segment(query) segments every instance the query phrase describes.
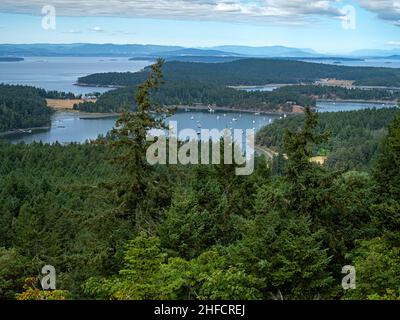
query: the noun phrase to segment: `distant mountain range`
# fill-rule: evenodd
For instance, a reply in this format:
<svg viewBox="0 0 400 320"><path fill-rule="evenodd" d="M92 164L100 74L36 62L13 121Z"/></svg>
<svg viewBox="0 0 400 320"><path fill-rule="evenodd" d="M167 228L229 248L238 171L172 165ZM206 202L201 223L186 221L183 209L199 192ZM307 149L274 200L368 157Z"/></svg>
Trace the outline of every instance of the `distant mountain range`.
<svg viewBox="0 0 400 320"><path fill-rule="evenodd" d="M31 56L45 56L49 57L54 56L100 56L109 57L113 56L130 57L138 55L150 55L162 52L174 51L184 49L183 47L175 46L142 45L133 44L129 45L101 44L20 44L16 45L12 44L0 44L0 56L20 56L24 57Z"/></svg>
<svg viewBox="0 0 400 320"><path fill-rule="evenodd" d="M393 56L400 55L400 49L385 50L371 49L367 49L365 50L358 50L353 52L352 54L353 56L364 57L386 57L390 58Z"/></svg>
<svg viewBox="0 0 400 320"><path fill-rule="evenodd" d="M133 44L122 45L110 44L97 44L77 43L75 44L0 44L0 57L20 57L41 56L45 57L60 56L91 56L114 57L146 58L151 59L161 57L170 60L175 59L187 61L199 60L200 61L209 59L217 61L232 60L249 57L278 58L291 58L314 59L331 58L334 56L324 55L307 48L293 48L282 46L274 46L256 47L229 45L206 48L186 48L179 46L147 45ZM358 57L390 57L400 55L400 49L396 50L359 50L352 53L351 55L343 56L343 58Z"/></svg>
<svg viewBox="0 0 400 320"><path fill-rule="evenodd" d="M279 46L254 47L245 46L218 46L211 49L217 50L235 53L241 55L257 57L257 56L262 57L312 57L323 56L317 53L311 49L302 49Z"/></svg>

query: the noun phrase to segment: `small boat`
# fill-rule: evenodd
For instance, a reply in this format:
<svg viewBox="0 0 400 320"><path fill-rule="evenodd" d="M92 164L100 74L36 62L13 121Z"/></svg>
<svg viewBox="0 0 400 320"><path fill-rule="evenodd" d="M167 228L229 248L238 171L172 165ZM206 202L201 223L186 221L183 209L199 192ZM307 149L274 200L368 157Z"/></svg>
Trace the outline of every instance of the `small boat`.
<svg viewBox="0 0 400 320"><path fill-rule="evenodd" d="M197 131L197 135L201 135L201 131Z"/></svg>
<svg viewBox="0 0 400 320"><path fill-rule="evenodd" d="M190 116L192 117L189 119L194 120L194 116Z"/></svg>
<svg viewBox="0 0 400 320"><path fill-rule="evenodd" d="M65 125L58 125L57 129L58 128L65 128Z"/></svg>
<svg viewBox="0 0 400 320"><path fill-rule="evenodd" d="M225 114L222 116L226 117L228 115Z"/></svg>
<svg viewBox="0 0 400 320"><path fill-rule="evenodd" d="M217 120L221 119L220 118L220 116L217 116Z"/></svg>
<svg viewBox="0 0 400 320"><path fill-rule="evenodd" d="M253 120L253 124L257 123L255 122L257 121Z"/></svg>
<svg viewBox="0 0 400 320"><path fill-rule="evenodd" d="M203 126L199 123L198 125L197 123L197 127L200 128Z"/></svg>
<svg viewBox="0 0 400 320"><path fill-rule="evenodd" d="M232 121L235 122L239 120L237 118L233 118Z"/></svg>
<svg viewBox="0 0 400 320"><path fill-rule="evenodd" d="M258 112L257 111L254 115L255 115L257 116L261 114Z"/></svg>

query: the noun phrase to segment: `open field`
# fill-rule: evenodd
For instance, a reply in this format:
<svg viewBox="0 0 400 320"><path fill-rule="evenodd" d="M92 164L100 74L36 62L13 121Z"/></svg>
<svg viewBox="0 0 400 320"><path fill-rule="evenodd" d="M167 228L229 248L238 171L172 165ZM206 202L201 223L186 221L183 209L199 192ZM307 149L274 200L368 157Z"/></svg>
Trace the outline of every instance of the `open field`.
<svg viewBox="0 0 400 320"><path fill-rule="evenodd" d="M74 103L75 104L85 102L96 102L96 99L50 99L46 99L47 103L48 106L54 109L59 110L73 110Z"/></svg>

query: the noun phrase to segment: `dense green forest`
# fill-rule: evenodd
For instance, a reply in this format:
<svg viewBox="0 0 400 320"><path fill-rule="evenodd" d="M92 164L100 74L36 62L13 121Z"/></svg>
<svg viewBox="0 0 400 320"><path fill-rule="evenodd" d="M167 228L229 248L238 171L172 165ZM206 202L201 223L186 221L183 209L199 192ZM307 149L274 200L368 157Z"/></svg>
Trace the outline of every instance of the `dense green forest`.
<svg viewBox="0 0 400 320"><path fill-rule="evenodd" d="M12 129L19 129L45 126L49 124L52 111L48 107L43 95L41 95L39 90L32 87L22 86L13 86L0 84L0 133Z"/></svg>
<svg viewBox="0 0 400 320"><path fill-rule="evenodd" d="M229 107L235 109L246 109L268 111L276 111L281 110L285 112L291 112L293 104L304 106L316 106L316 99L301 93L297 93L292 90L288 92L283 88L270 92L248 92L222 86L200 83L202 82L167 82L161 89L152 94L153 101L159 105L172 106L192 106L198 104L207 105L211 105L219 107ZM105 93L95 102L84 102L75 105L73 109L88 112L120 112L124 110L134 110L136 106L132 98L137 89L133 85L128 87L116 89Z"/></svg>
<svg viewBox="0 0 400 320"><path fill-rule="evenodd" d="M219 107L229 107L235 109L246 109L262 111L276 111L291 112L293 105L316 107L317 99L347 99L394 101L400 97L400 94L386 90L382 90L376 89L372 90L350 89L341 87L306 85L298 85L281 87L271 92L256 91L248 92L244 90L238 90L224 86L207 84L199 82L167 82L160 90L153 94L153 98L154 102L160 105L173 106L192 106L197 104L208 105L213 105ZM73 109L87 112L121 112L128 109L135 110L135 104L132 98L137 89L134 85L107 92L100 96L96 102L83 102L75 105Z"/></svg>
<svg viewBox="0 0 400 320"><path fill-rule="evenodd" d="M288 84L311 83L317 80L328 78L346 80L354 80L356 85L360 85L400 87L400 70L394 68L352 67L310 63L297 61L278 60L268 59L245 59L236 61L223 63L199 63L181 62L175 61L166 63L164 69L165 80L168 82L188 82L197 81L209 84L228 86L243 85ZM89 75L78 79L78 83L105 86L109 85L118 86L122 86L137 85L143 82L149 72L149 68L146 68L142 71L134 73L130 72L124 73L102 73Z"/></svg>
<svg viewBox="0 0 400 320"><path fill-rule="evenodd" d="M391 108L389 109L369 109L358 111L327 113L323 113L319 114L319 122L316 131L321 133L325 132L329 133L330 137L322 143L314 146L313 152L315 156L319 155L328 156L327 166L332 169L345 170L352 170L356 169L369 170L376 159L379 152L379 146L382 140L387 133L386 128L393 120L398 112L398 108ZM285 130L298 130L303 124L305 115L298 115L275 121L272 125L263 128L257 135L257 144L268 147L278 152L284 150L284 140Z"/></svg>
<svg viewBox="0 0 400 320"><path fill-rule="evenodd" d="M389 90L373 89L368 89L368 90L357 88L348 88L337 86L311 85L294 85L290 86L281 87L275 91L284 92L288 95L299 95L321 99L329 99L352 100L368 100L397 101L400 97L400 93Z"/></svg>
<svg viewBox="0 0 400 320"><path fill-rule="evenodd" d="M186 299L400 299L400 215L400 113L393 109L378 117L375 110L369 111L372 118L383 118L382 124L374 123L365 113L351 115L384 131L377 156L367 170L337 170L310 162L316 148L328 138L317 123L324 118L307 108L305 116L287 120L300 122L284 134L282 150L287 156L284 167L277 175L264 158L256 158L256 171L251 176L235 176L235 165L148 165L145 153L150 143L145 139L148 128L162 128L162 122L153 118L154 104L150 96L162 83L162 61L158 61L136 94L137 113L125 112L117 122L118 126L109 136L100 138L96 143L77 145L11 144L3 141L0 146L0 299ZM57 291L38 290L38 277L42 266L52 264L57 270ZM357 272L357 289L345 291L341 286L344 265L353 265Z"/></svg>

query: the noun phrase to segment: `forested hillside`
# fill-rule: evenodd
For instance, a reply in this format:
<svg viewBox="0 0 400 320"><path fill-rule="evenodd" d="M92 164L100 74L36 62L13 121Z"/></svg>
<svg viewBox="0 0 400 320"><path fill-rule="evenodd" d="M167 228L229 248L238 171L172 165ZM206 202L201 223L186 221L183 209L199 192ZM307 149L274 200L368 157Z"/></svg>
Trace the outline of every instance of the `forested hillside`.
<svg viewBox="0 0 400 320"><path fill-rule="evenodd" d="M38 127L48 125L50 121L50 117L52 112L50 108L48 108L44 98L40 93L40 91L32 87L4 85L0 83L0 132L6 131L12 129L18 129Z"/></svg>
<svg viewBox="0 0 400 320"><path fill-rule="evenodd" d="M372 90L348 89L342 87L324 86L305 85L283 86L271 92L261 91L256 91L248 92L244 90L238 90L224 86L207 84L199 82L167 82L162 88L153 94L153 99L157 104L165 106L192 106L198 104L249 110L266 111L277 112L275 111L292 112L292 105L316 107L317 99L370 100L394 101L400 98L400 93L376 89ZM78 104L74 107L77 110L88 112L120 112L124 110L135 110L135 104L132 98L138 88L135 85L117 89L105 93L95 102L85 102Z"/></svg>
<svg viewBox="0 0 400 320"><path fill-rule="evenodd" d="M226 86L245 85L263 85L272 83L277 84L285 84L310 83L320 79L331 78L331 79L352 80L358 85L381 86L400 87L400 70L393 68L355 67L351 67L283 60L263 59L244 59L236 61L224 63L202 63L180 62L174 61L166 63L164 68L165 80L168 82L178 82L197 81L209 84L214 84ZM78 83L103 86L108 85L126 86L131 85L137 85L145 79L149 71L148 67L144 71L133 73L106 73L94 74L84 77L79 78Z"/></svg>
<svg viewBox="0 0 400 320"><path fill-rule="evenodd" d="M358 169L369 170L371 167L379 151L379 146L382 140L387 133L386 127L391 123L398 112L398 108L390 109L371 109L358 111L327 113L323 113L319 114L319 123L317 129L318 132L326 132L330 135L329 139L320 144L315 146L313 152L315 156L319 155L328 156L327 166L333 169L340 169L349 170ZM257 144L268 147L278 152L284 149L284 136L286 130L296 130L300 128L304 121L304 115L299 115L276 121L271 125L263 128L257 135Z"/></svg>
<svg viewBox="0 0 400 320"><path fill-rule="evenodd" d="M161 89L152 94L153 100L156 103L163 106L192 106L198 104L232 108L266 111L278 111L291 112L293 104L304 106L310 106L314 107L316 104L316 99L305 94L297 93L292 90L288 91L283 88L270 92L248 92L222 86L200 83L202 82L167 82ZM136 86L128 86L130 87L116 89L105 93L94 103L86 102L78 104L73 109L88 112L120 112L123 110L134 110L136 106L132 98L137 90Z"/></svg>

